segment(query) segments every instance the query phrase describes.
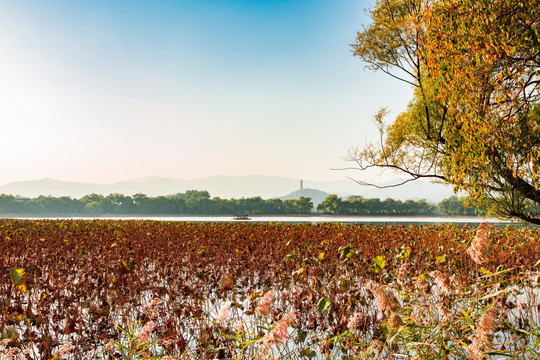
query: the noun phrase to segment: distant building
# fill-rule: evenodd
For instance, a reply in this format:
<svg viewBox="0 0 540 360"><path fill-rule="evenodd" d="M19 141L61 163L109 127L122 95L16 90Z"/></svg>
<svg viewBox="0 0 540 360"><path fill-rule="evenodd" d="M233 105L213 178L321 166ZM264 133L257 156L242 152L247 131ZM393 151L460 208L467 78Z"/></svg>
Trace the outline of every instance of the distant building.
<svg viewBox="0 0 540 360"><path fill-rule="evenodd" d="M302 192L303 188L303 181L301 178L300 183L300 189Z"/></svg>

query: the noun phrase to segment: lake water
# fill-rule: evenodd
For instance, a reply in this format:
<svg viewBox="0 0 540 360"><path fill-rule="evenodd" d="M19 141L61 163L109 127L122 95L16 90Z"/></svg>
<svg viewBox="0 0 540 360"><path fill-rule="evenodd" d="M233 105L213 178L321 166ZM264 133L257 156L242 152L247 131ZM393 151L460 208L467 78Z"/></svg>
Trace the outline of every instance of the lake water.
<svg viewBox="0 0 540 360"><path fill-rule="evenodd" d="M388 217L375 216L371 217L367 216L253 216L246 220L236 220L231 216L158 216L154 217L150 216L104 216L100 217L68 217L26 218L35 220L42 219L70 219L93 220L97 219L108 220L149 220L162 221L185 222L236 222L259 223L332 223L359 224L390 225L412 224L414 225L435 224L477 225L482 222L487 222L497 225L520 224L513 221L503 220L496 218L466 217L408 217L404 216Z"/></svg>

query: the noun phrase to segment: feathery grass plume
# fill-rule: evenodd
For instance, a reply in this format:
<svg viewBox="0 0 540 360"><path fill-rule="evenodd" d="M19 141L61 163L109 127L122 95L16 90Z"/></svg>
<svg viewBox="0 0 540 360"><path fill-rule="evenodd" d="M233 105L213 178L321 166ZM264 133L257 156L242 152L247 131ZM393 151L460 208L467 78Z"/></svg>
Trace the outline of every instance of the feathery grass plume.
<svg viewBox="0 0 540 360"><path fill-rule="evenodd" d="M96 349L94 349L90 350L85 356L84 359L91 359L94 355L96 351Z"/></svg>
<svg viewBox="0 0 540 360"><path fill-rule="evenodd" d="M408 269L410 266L410 264L405 262L401 264L398 270L397 277L398 282L400 283L406 280L408 280Z"/></svg>
<svg viewBox="0 0 540 360"><path fill-rule="evenodd" d="M73 347L71 343L68 342L63 345L62 346L58 351L57 354L58 356L62 357L66 356L70 354Z"/></svg>
<svg viewBox="0 0 540 360"><path fill-rule="evenodd" d="M222 323L227 321L229 317L230 305L231 307L232 303L231 301L227 301L221 308L215 320L215 323L218 324Z"/></svg>
<svg viewBox="0 0 540 360"><path fill-rule="evenodd" d="M396 297L392 291L388 289L383 285L381 285L370 280L365 287L369 290L375 295L380 311L387 316L393 312L397 312L401 309L401 305Z"/></svg>
<svg viewBox="0 0 540 360"><path fill-rule="evenodd" d="M447 294L447 295L452 293L453 291L450 283L450 279L446 276L440 271L439 270L435 270L430 273L430 274L434 279L436 284L442 292L442 293Z"/></svg>
<svg viewBox="0 0 540 360"><path fill-rule="evenodd" d="M151 332L154 330L155 325L153 321L148 321L140 330L138 336L138 345L148 342L150 340L150 336Z"/></svg>
<svg viewBox="0 0 540 360"><path fill-rule="evenodd" d="M356 327L360 321L363 317L363 314L356 312L350 319L347 324L347 327L351 332L356 329Z"/></svg>
<svg viewBox="0 0 540 360"><path fill-rule="evenodd" d="M258 314L263 315L269 315L271 311L271 307L274 294L273 291L274 290L270 290L265 293L263 297L259 299L256 310Z"/></svg>
<svg viewBox="0 0 540 360"><path fill-rule="evenodd" d="M158 298L154 298L150 304L147 308L147 311L150 316L155 316L156 314L157 306L163 302L162 300Z"/></svg>
<svg viewBox="0 0 540 360"><path fill-rule="evenodd" d="M0 352L0 355L5 357L5 359L10 360L23 360L30 359L25 355L30 355L31 351L30 349L24 349L22 350L16 347L11 347L7 353L3 352ZM0 350L4 350L1 347ZM0 357L1 358L3 359L4 357Z"/></svg>
<svg viewBox="0 0 540 360"><path fill-rule="evenodd" d="M444 304L440 303L436 304L439 316L443 319L442 320L445 322L449 321L452 317L452 313L451 312Z"/></svg>
<svg viewBox="0 0 540 360"><path fill-rule="evenodd" d="M475 263L480 264L484 262L487 258L491 242L489 235L489 226L487 222L482 222L479 226L470 247L466 250L468 254Z"/></svg>
<svg viewBox="0 0 540 360"><path fill-rule="evenodd" d="M103 351L104 351L108 353L113 352L115 348L115 344L110 341L103 347Z"/></svg>
<svg viewBox="0 0 540 360"><path fill-rule="evenodd" d="M384 342L378 339L377 339L373 341L371 345L373 349L374 349L377 354L381 354L384 348Z"/></svg>
<svg viewBox="0 0 540 360"><path fill-rule="evenodd" d="M411 277L409 273L409 269L411 264L407 262L401 264L398 270L397 275L397 283L402 286L403 290L407 292L411 291L414 289L411 285Z"/></svg>
<svg viewBox="0 0 540 360"><path fill-rule="evenodd" d="M494 331L497 325L497 318L499 310L496 305L492 305L490 308L485 311L478 321L476 328L476 334L470 347L469 348L470 354L473 359L477 360L484 359L484 352L490 349L493 344Z"/></svg>
<svg viewBox="0 0 540 360"><path fill-rule="evenodd" d="M7 360L11 360L20 359L20 349L13 347L11 347L7 353L8 354L3 354L5 355Z"/></svg>
<svg viewBox="0 0 540 360"><path fill-rule="evenodd" d="M283 316L277 323L275 327L268 332L261 340L262 345L267 348L268 348L274 345L279 345L283 343L288 337L288 328L290 324L292 324L297 314L293 313L288 313Z"/></svg>
<svg viewBox="0 0 540 360"><path fill-rule="evenodd" d="M527 303L525 299L525 297L520 297L518 301L516 303L516 308L519 310L517 311L523 312L527 307Z"/></svg>
<svg viewBox="0 0 540 360"><path fill-rule="evenodd" d="M389 330L396 330L404 324L399 314L398 314L394 312L394 313L391 314L388 320L387 325Z"/></svg>
<svg viewBox="0 0 540 360"><path fill-rule="evenodd" d="M176 342L177 341L173 338L166 338L161 340L160 342L162 346L169 350L172 349L172 348Z"/></svg>

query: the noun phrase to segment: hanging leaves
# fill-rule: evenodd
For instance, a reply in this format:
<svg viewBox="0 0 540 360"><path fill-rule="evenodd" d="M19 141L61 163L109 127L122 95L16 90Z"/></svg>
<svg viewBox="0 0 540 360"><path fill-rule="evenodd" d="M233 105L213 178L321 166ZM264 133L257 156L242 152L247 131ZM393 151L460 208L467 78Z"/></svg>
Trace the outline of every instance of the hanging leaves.
<svg viewBox="0 0 540 360"><path fill-rule="evenodd" d="M540 158L540 0L523 1L517 6L514 0L467 0L411 1L379 1L371 12L372 22L359 33L353 46L355 55L359 57L372 69L383 71L414 86L414 95L406 111L398 115L392 124L386 125L381 121L381 111L374 118L381 134L380 143L349 153L349 159L356 162L361 170L372 168L389 168L409 175L410 179L427 178L442 180L454 186L455 191L467 191L474 205L480 206L498 215L513 217L540 224L540 174L532 159Z"/></svg>

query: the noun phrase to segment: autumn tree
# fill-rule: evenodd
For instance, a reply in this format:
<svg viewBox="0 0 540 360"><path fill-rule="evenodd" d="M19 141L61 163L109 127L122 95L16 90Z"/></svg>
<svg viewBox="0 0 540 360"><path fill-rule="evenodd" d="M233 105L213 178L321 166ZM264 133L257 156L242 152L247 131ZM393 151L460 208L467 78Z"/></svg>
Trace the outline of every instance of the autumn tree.
<svg viewBox="0 0 540 360"><path fill-rule="evenodd" d="M382 71L413 86L414 94L406 110L397 116L391 124L384 123L389 112L384 108L374 116L381 136L379 143L352 150L348 156L362 170L370 168L393 169L408 175L404 182L424 178L442 181L451 184L456 191L465 190L473 203L495 214L507 217L516 217L540 225L540 183L538 162L540 155L540 0L519 1L508 0L379 0L370 12L373 21L357 34L353 53L366 63L368 68Z"/></svg>

